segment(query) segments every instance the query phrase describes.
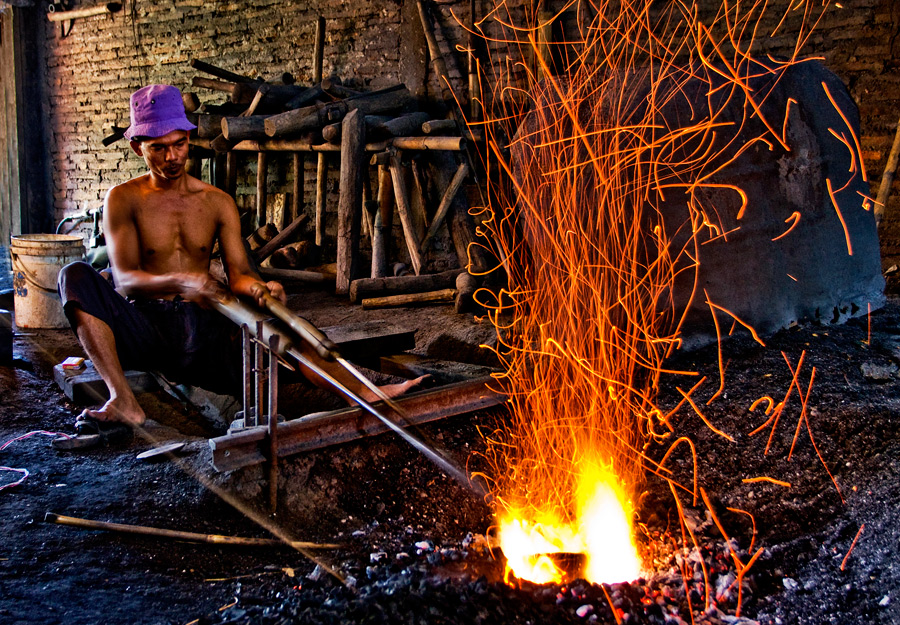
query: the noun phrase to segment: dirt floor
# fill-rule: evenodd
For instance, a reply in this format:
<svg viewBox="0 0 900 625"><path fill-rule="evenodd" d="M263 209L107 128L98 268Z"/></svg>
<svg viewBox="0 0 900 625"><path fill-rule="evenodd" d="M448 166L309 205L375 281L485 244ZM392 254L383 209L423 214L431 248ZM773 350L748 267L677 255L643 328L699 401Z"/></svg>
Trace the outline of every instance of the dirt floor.
<svg viewBox="0 0 900 625"><path fill-rule="evenodd" d="M482 539L491 524L490 509L402 442L388 435L294 457L282 465L281 511L273 517L265 511L265 483L261 466L219 476L211 468L208 435L161 392L141 396L154 420L131 444L79 453L57 453L42 434L16 442L0 452L0 465L31 471L25 483L0 491L0 623L321 623L392 622L433 623L680 622L635 600L633 611L601 612L599 603L630 604L626 587L506 589ZM688 434L697 446L700 484L709 494L716 517L747 559L761 546L763 550L746 576L741 618L734 617L735 599L723 596L706 611L693 596L693 618L681 608L682 623L900 623L900 521L896 512L900 503L900 383L900 300L892 298L884 309L837 327L797 327L766 338L766 348L739 336L724 346L725 392L706 406L718 385L719 357L715 347L678 357L672 364L710 377L695 395L707 421L732 439L717 435L689 410L681 409L672 420L677 434ZM0 367L0 444L34 430L67 431L80 407L70 404L52 381L51 365L79 351L68 330L17 333L14 367ZM287 549L225 547L70 528L44 522L46 512L98 520L214 534L269 537L266 527L298 540L342 543L343 548L300 553ZM437 357L477 361L477 346L490 332L443 307L378 314L418 330L416 351ZM643 590L665 586L681 557L675 548L681 536L676 507L666 483L651 476L639 506L646 548L658 568L649 573ZM421 431L463 466L478 468L479 428L502 420L501 410L447 419ZM311 310L310 319L323 327L359 320L360 310L311 294L293 296L291 306ZM765 454L771 428L749 435L767 420L764 403L751 413L748 408L760 396L783 400L802 356L797 385L806 395L813 366L816 374L801 423L801 399L795 386ZM726 542L702 506L679 494L696 537L709 554ZM286 395L288 417L330 407L327 399L301 390ZM150 463L135 459L138 453L170 439L188 442L177 458ZM686 447L678 447L666 464L683 484L691 485L693 463ZM696 378L667 381L659 396L663 407L674 407ZM0 486L20 478L20 473L0 472ZM668 442L649 450L658 459L668 450ZM780 481L748 481L764 476Z"/></svg>

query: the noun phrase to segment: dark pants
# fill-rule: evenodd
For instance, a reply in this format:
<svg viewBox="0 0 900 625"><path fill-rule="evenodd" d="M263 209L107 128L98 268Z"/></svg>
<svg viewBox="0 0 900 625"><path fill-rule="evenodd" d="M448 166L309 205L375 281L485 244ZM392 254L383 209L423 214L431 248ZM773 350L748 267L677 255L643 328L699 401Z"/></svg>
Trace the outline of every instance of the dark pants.
<svg viewBox="0 0 900 625"><path fill-rule="evenodd" d="M218 313L191 302L163 300L129 300L120 295L103 276L86 263L78 261L67 265L60 271L58 289L66 315L74 329L72 309L76 307L108 324L115 338L116 349L123 368L159 372L174 382L197 386L218 393L240 397L242 386L242 351L239 327Z"/></svg>

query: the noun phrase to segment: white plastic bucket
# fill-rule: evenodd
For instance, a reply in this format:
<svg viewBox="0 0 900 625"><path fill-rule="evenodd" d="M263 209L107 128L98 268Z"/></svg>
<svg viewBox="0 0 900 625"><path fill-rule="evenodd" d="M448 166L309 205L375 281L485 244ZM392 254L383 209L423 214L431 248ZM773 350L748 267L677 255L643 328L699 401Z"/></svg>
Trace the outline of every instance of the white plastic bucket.
<svg viewBox="0 0 900 625"><path fill-rule="evenodd" d="M84 246L82 237L73 235L45 234L12 235L10 245L13 275L15 323L18 328L63 328L68 326L57 291L57 280L60 269L67 264L84 258Z"/></svg>

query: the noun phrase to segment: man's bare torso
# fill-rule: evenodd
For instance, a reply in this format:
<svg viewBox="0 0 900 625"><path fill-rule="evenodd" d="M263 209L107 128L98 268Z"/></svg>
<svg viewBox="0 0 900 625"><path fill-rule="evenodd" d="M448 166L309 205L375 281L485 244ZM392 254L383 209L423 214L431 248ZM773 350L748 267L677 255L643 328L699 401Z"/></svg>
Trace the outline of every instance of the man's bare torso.
<svg viewBox="0 0 900 625"><path fill-rule="evenodd" d="M157 275L180 272L204 274L208 272L211 251L218 233L220 222L221 191L194 178L186 176L185 184L173 189L161 190L152 187L148 176L142 176L122 185L126 195L137 235L140 268L149 273Z"/></svg>

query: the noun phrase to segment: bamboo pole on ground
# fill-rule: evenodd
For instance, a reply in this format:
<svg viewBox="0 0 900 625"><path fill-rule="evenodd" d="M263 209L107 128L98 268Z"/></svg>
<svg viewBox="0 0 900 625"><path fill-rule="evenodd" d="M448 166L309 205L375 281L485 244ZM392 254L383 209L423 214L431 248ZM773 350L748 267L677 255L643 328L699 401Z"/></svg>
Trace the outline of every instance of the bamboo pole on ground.
<svg viewBox="0 0 900 625"><path fill-rule="evenodd" d="M45 522L52 523L85 529L91 529L157 537L219 545L262 547L288 547L302 549L331 549L342 548L341 544L323 543L316 543L301 541L286 541L274 539L241 537L213 534L206 534L133 525L91 520L57 514L49 512L45 514Z"/></svg>

